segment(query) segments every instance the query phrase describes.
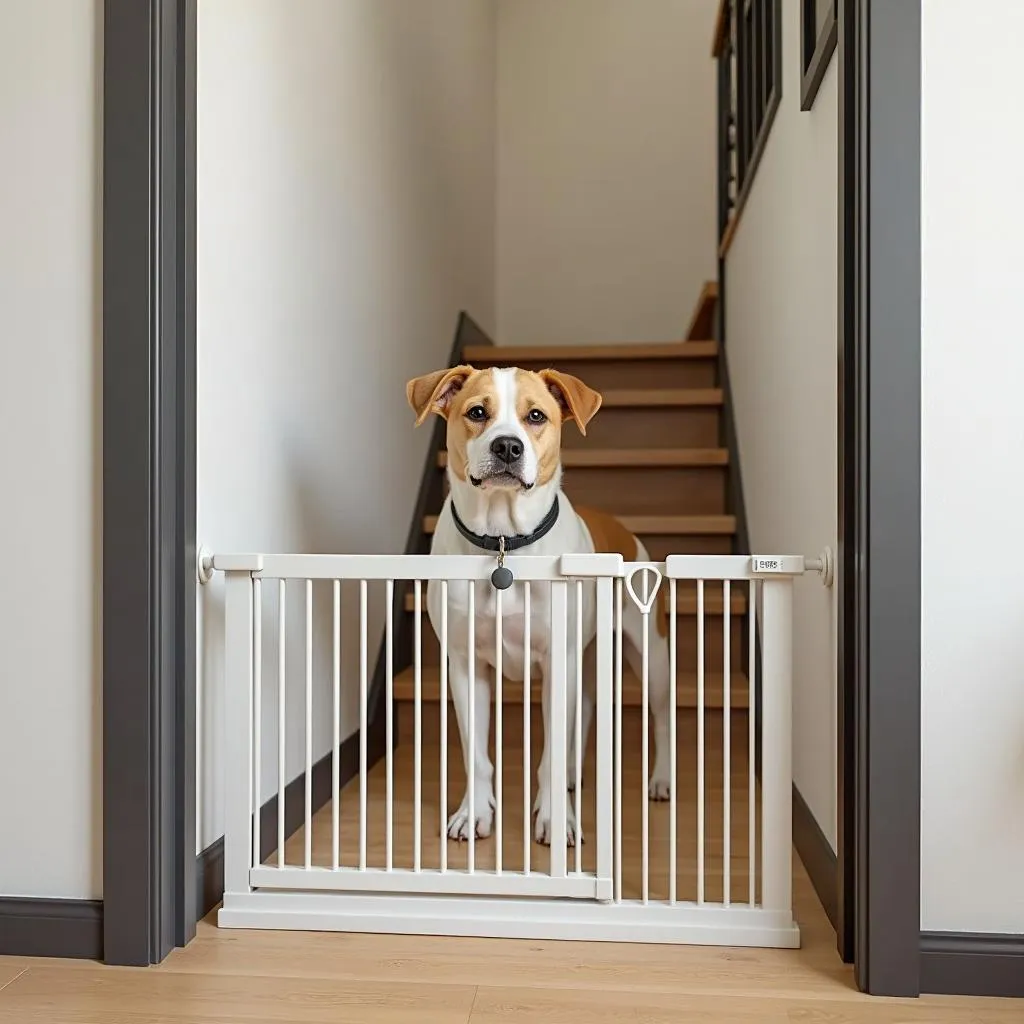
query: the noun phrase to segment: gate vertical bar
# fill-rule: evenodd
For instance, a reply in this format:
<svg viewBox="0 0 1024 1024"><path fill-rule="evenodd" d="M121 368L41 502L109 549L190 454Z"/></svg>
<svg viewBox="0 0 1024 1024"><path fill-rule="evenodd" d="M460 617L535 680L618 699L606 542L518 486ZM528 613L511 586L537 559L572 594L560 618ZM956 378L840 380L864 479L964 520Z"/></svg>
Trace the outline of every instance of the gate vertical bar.
<svg viewBox="0 0 1024 1024"><path fill-rule="evenodd" d="M313 770L312 751L313 711L312 707L313 699L313 598L312 581L307 579L305 587L305 746L304 861L306 869L310 869L312 862L312 782Z"/></svg>
<svg viewBox="0 0 1024 1024"><path fill-rule="evenodd" d="M549 712L550 736L548 743L551 759L549 764L550 806L551 813L550 830L550 874L552 878L565 878L567 870L566 831L566 806L567 676L566 672L567 650L567 582L559 581L551 584L551 623L550 646L551 665L549 695L551 707Z"/></svg>
<svg viewBox="0 0 1024 1024"><path fill-rule="evenodd" d="M582 730L583 708L583 581L578 579L576 583L575 632L575 679L571 681L575 688L574 744L574 765L575 781L574 796L575 806L574 869L576 874L582 874L582 816L583 812L582 797L583 734Z"/></svg>
<svg viewBox="0 0 1024 1024"><path fill-rule="evenodd" d="M253 816L252 831L252 862L254 866L260 863L261 774L262 768L262 672L263 654L262 631L262 581L254 578L253 583L254 615L253 713L253 788L252 811Z"/></svg>
<svg viewBox="0 0 1024 1024"><path fill-rule="evenodd" d="M531 747L532 712L531 707L531 604L530 581L523 583L524 589L524 637L523 641L524 661L523 708L523 874L529 875L531 868L532 824L531 779L532 772Z"/></svg>
<svg viewBox="0 0 1024 1024"><path fill-rule="evenodd" d="M447 835L448 741L447 721L448 717L448 581L443 579L440 583L441 603L440 647L440 777L439 812L440 834L440 856L439 861L441 874L447 872Z"/></svg>
<svg viewBox="0 0 1024 1024"><path fill-rule="evenodd" d="M226 893L250 892L249 874L252 854L252 815L250 811L252 800L252 726L254 621L253 579L250 571L227 571L225 587L225 704L231 711L225 729L225 789L224 888Z"/></svg>
<svg viewBox="0 0 1024 1024"><path fill-rule="evenodd" d="M286 580L280 579L278 589L279 600L278 613L278 777L277 802L277 861L279 867L285 867L286 756L286 611L287 586Z"/></svg>
<svg viewBox="0 0 1024 1024"><path fill-rule="evenodd" d="M495 594L495 783L495 873L499 875L503 872L503 698L503 604L502 593L499 589Z"/></svg>
<svg viewBox="0 0 1024 1024"><path fill-rule="evenodd" d="M623 709L622 705L623 611L623 579L618 577L615 581L615 663L614 667L615 751L614 761L615 771L614 841L615 845L614 856L615 873L614 886L614 900L619 903L622 898L622 725Z"/></svg>
<svg viewBox="0 0 1024 1024"><path fill-rule="evenodd" d="M415 604L414 637L414 803L413 868L414 872L420 872L422 865L422 746L422 665L423 655L422 632L422 581L418 579L414 581Z"/></svg>
<svg viewBox="0 0 1024 1024"><path fill-rule="evenodd" d="M792 696L792 580L765 579L762 585L762 752L762 905L767 910L792 912L792 873L791 854L792 832L792 768L791 737Z"/></svg>
<svg viewBox="0 0 1024 1024"><path fill-rule="evenodd" d="M332 712L333 735L332 740L332 868L338 870L340 863L340 734L341 697L340 691L341 625L340 613L341 595L341 580L334 580L332 588L333 593L332 636L332 689L333 693Z"/></svg>
<svg viewBox="0 0 1024 1024"><path fill-rule="evenodd" d="M732 794L731 759L731 580L723 580L723 587L723 712L723 904L727 906L731 905L731 816Z"/></svg>
<svg viewBox="0 0 1024 1024"><path fill-rule="evenodd" d="M598 899L604 899L612 896L613 851L612 790L613 755L613 648L616 639L613 630L614 585L611 577L600 577L597 582L596 651L596 734L595 738L596 752L596 834L597 842L596 873L599 884Z"/></svg>

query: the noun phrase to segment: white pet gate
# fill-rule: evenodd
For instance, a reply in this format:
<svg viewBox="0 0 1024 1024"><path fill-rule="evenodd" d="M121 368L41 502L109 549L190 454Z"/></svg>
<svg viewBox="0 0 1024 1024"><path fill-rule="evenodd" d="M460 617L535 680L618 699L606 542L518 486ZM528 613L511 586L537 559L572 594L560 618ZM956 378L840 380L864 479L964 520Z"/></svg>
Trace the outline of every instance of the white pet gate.
<svg viewBox="0 0 1024 1024"><path fill-rule="evenodd" d="M624 563L619 555L508 556L517 586L550 588L551 845L535 843L531 824L536 756L541 745L535 684L527 674L520 699L501 692L501 616L497 614L493 741L495 816L493 835L461 842L446 837L444 823L460 799L464 771L456 727L449 723L447 615L436 634L426 619L425 583L440 580L446 609L452 581L480 581L468 591L490 595L491 556L221 555L203 559L201 577L217 570L225 575L225 893L218 924L230 928L322 930L790 947L800 945L791 900L791 652L793 578L813 569L830 579L830 552L820 558L671 555L662 563ZM657 588L667 588L671 707L676 708L677 592L685 589L696 618L695 709L680 736L679 715L670 715L671 796L662 804L646 799L650 766L648 637ZM288 842L284 799L276 802L276 852L261 857L261 763L277 763L277 793L286 791L284 715L292 693L305 710L304 827ZM320 699L333 721L330 797L321 814L314 815L312 742L314 709L312 620L314 585L332 596L331 698ZM567 697L582 694L583 668L567 679L566 655L583 636L578 600L582 586L596 587L596 690L593 749L586 767L577 741L574 790L567 787ZM400 742L392 711L395 586L408 585L414 624L411 742ZM379 590L385 603L387 741L383 758L373 766L367 740L373 657L368 645L367 610ZM339 652L343 643L358 643L359 755L351 782L341 786L340 723L345 685ZM735 656L730 615L741 590L747 615L747 727L740 743L734 741L730 703ZM305 595L305 673L288 673L285 654L285 587L302 587ZM621 636L624 601L641 607L645 632L642 661L634 677L623 668ZM705 625L711 588L722 598L722 649L707 651ZM359 639L341 636L342 588L358 589ZM278 663L272 679L264 668L264 616L275 623ZM276 703L277 735L265 746L262 704ZM642 689L639 713L623 705L623 677ZM424 680L431 671L440 675L434 702L424 698ZM584 841L565 833L569 800ZM436 667L424 663L426 640L440 644ZM711 655L722 686L710 701ZM582 699L576 699L575 729L579 737Z"/></svg>

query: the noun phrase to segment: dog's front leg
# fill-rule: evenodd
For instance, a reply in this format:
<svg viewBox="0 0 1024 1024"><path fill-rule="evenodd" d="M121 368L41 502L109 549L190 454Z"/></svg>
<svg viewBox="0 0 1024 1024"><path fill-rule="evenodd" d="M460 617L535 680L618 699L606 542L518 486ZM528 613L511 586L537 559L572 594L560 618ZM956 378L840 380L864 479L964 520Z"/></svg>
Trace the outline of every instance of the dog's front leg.
<svg viewBox="0 0 1024 1024"><path fill-rule="evenodd" d="M475 823L475 834L483 839L492 833L495 802L493 787L493 767L488 755L488 746L490 715L490 684L486 677L477 672L475 680L470 678L468 661L451 655L449 661L449 679L461 739L467 783L466 791L460 806L447 822L447 834L452 839L468 840L471 818ZM473 736L469 736L469 699L475 699ZM468 781L472 773L473 782L473 807L471 808Z"/></svg>
<svg viewBox="0 0 1024 1024"><path fill-rule="evenodd" d="M552 838L551 819L551 737L552 733L550 717L552 696L551 689L550 672L545 672L542 688L542 709L544 729L544 745L537 776L538 788L534 808L536 813L535 830L535 841L549 846ZM566 658L566 685L563 697L566 709L565 732L562 762L566 763L575 732L576 681L575 654L571 651ZM566 844L574 847L576 839L576 821L573 803L567 792L566 803ZM568 779L563 780L567 785Z"/></svg>

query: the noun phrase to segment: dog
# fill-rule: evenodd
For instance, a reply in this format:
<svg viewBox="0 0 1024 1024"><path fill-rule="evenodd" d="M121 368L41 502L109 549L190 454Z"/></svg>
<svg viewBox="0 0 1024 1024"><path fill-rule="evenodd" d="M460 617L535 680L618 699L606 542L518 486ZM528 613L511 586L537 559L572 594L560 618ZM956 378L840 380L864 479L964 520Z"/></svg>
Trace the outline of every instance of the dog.
<svg viewBox="0 0 1024 1024"><path fill-rule="evenodd" d="M602 404L602 396L573 376L550 369L536 372L515 368L486 368L461 365L420 376L407 383L407 398L419 427L432 413L446 419L448 493L432 539L431 554L492 554L504 538L520 554L552 555L615 551L629 561L650 559L641 542L610 514L574 507L562 490L561 439L563 426L570 421L583 433ZM490 581L451 581L448 586L447 628L450 687L460 733L467 780L466 795L445 826L450 839L468 840L470 827L482 839L492 834L494 812L493 768L488 753L491 696L496 658L495 606L497 591ZM542 710L545 734L534 805L534 838L539 844L551 844L549 685L550 584L531 584L530 650L524 650L524 586L515 583L502 594L502 667L505 678L522 681L527 658L543 679ZM648 640L649 702L654 723L655 757L648 790L651 800L668 800L671 790L669 736L669 653L663 601ZM596 582L590 581L583 589L584 686L581 731L584 751L594 709L595 683ZM570 638L566 673L567 781L570 792L575 786L576 643ZM640 610L628 598L623 601L622 653L639 676L644 625ZM442 592L439 581L427 583L427 611L434 630L440 634ZM470 679L468 614L469 586L474 586L475 678ZM575 844L576 825L572 799L567 801L567 844ZM569 588L568 623L576 622L576 587ZM469 735L469 700L474 700L474 735ZM469 772L473 773L474 806L469 806Z"/></svg>

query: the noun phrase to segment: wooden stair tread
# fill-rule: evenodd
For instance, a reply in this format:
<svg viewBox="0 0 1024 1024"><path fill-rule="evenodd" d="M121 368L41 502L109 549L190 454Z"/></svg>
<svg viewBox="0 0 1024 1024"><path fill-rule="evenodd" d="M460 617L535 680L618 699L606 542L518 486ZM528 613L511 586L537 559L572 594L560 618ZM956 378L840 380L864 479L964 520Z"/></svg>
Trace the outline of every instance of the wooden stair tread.
<svg viewBox="0 0 1024 1024"><path fill-rule="evenodd" d="M677 581L676 616L696 616L697 610L696 585L689 581ZM721 616L724 611L724 603L721 585L712 589L710 583L706 588L704 603L705 614L711 616ZM735 615L744 615L747 609L747 595L735 585L730 591L730 612ZM404 610L412 614L415 610L415 594L410 592L405 596ZM426 590L424 587L422 599L422 613L426 617Z"/></svg>
<svg viewBox="0 0 1024 1024"><path fill-rule="evenodd" d="M502 346L466 346L461 357L468 363L481 363L489 365L543 362L552 365L560 361L624 361L713 358L718 354L718 342L692 340L683 342L651 343L629 343L609 345L563 345L541 346L518 345Z"/></svg>
<svg viewBox="0 0 1024 1024"><path fill-rule="evenodd" d="M700 467L704 466L719 467L728 465L728 450L723 448L654 448L620 449L579 448L564 450L561 454L561 462L566 468L675 467ZM438 454L437 464L441 469L447 466L447 450L440 450Z"/></svg>
<svg viewBox="0 0 1024 1024"><path fill-rule="evenodd" d="M602 408L692 407L697 406L721 406L725 398L723 392L720 388L631 388L603 390L602 395Z"/></svg>
<svg viewBox="0 0 1024 1024"><path fill-rule="evenodd" d="M736 518L731 515L635 515L618 517L623 526L636 535L725 535L734 534L736 529ZM439 516L432 515L424 517L423 529L426 534L433 534Z"/></svg>
<svg viewBox="0 0 1024 1024"><path fill-rule="evenodd" d="M681 671L677 673L677 707L693 708L697 706L697 673ZM436 665L423 665L421 671L421 694L423 702L437 703L440 699L440 667ZM410 667L395 675L393 689L395 701L415 702L415 669ZM722 708L722 670L709 670L705 671L705 708ZM623 665L623 706L642 706L641 682L628 666ZM730 707L744 710L750 704L746 674L735 671L731 673ZM502 704L523 704L523 682L505 679L502 686ZM531 702L539 703L542 692L541 679L531 679ZM451 701L450 689L447 700Z"/></svg>

